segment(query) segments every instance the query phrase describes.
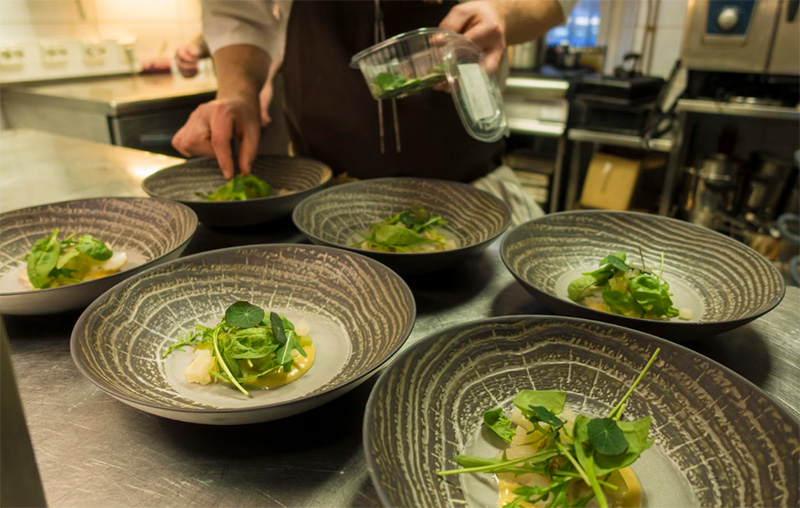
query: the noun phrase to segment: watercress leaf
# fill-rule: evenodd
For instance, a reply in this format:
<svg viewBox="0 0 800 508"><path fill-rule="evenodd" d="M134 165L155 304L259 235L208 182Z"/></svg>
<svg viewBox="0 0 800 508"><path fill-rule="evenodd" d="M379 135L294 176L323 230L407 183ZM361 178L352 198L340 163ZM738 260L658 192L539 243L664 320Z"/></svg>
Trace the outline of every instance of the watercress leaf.
<svg viewBox="0 0 800 508"><path fill-rule="evenodd" d="M613 262L609 259L613 257L620 261L624 263L626 262L627 256L625 252L618 252L609 255L602 259L600 263L601 267L603 265L610 264Z"/></svg>
<svg viewBox="0 0 800 508"><path fill-rule="evenodd" d="M526 417L530 417L533 413L531 407L540 406L545 408L554 414L558 414L562 412L565 404L566 396L566 392L560 391L532 390L523 390L516 395L514 399L515 406L519 408Z"/></svg>
<svg viewBox="0 0 800 508"><path fill-rule="evenodd" d="M652 445L652 441L648 441L647 437L651 422L651 416L632 422L616 421L628 445L627 450L623 453L616 455L607 455L599 452L595 454L595 460L596 464L595 469L597 475L602 476L611 472L628 466L637 460L641 453Z"/></svg>
<svg viewBox="0 0 800 508"><path fill-rule="evenodd" d="M589 440L597 452L607 455L613 456L618 455L626 451L628 447L628 443L623 434L616 421L610 418L595 418L588 422L587 428Z"/></svg>
<svg viewBox="0 0 800 508"><path fill-rule="evenodd" d="M55 229L49 236L36 241L27 257L27 264L26 268L28 277L31 283L34 288L41 288L47 283L51 271L56 267L61 251L61 246L57 239L59 229Z"/></svg>
<svg viewBox="0 0 800 508"><path fill-rule="evenodd" d="M605 285L602 295L604 301L612 312L616 314L641 317L644 313L644 310L631 293L627 292L611 290L609 285Z"/></svg>
<svg viewBox="0 0 800 508"><path fill-rule="evenodd" d="M307 354L297 341L295 331L290 331L286 336L286 343L276 351L276 355L278 362L283 366L285 373L290 370L293 363L293 358L291 354L292 350L297 350L299 354L306 358Z"/></svg>
<svg viewBox="0 0 800 508"><path fill-rule="evenodd" d="M264 310L257 306L251 304L245 301L238 301L227 308L225 315L225 322L230 326L235 326L241 328L249 328L258 325L263 319L265 314Z"/></svg>
<svg viewBox="0 0 800 508"><path fill-rule="evenodd" d="M570 282L567 289L569 298L574 301L579 300L588 289L594 286L598 283L598 279L593 275L584 275Z"/></svg>
<svg viewBox="0 0 800 508"><path fill-rule="evenodd" d="M483 417L484 425L509 444L516 432L511 428L511 422L503 413L502 408L496 408L485 412Z"/></svg>
<svg viewBox="0 0 800 508"><path fill-rule="evenodd" d="M382 225L375 228L373 232L375 241L380 244L398 246L406 246L430 241L419 234L407 228L395 225Z"/></svg>
<svg viewBox="0 0 800 508"><path fill-rule="evenodd" d="M461 455L457 455L452 458L456 463L465 468L492 466L507 461L503 458L486 458L474 456ZM531 468L527 467L515 465L509 465L505 466L501 466L494 470L492 470L492 473L511 473L517 475L525 474L531 472Z"/></svg>
<svg viewBox="0 0 800 508"><path fill-rule="evenodd" d="M104 242L90 235L82 235L78 240L76 247L77 250L82 253L87 255L92 258L100 261L104 261L108 259L113 255L113 251L109 248L108 248Z"/></svg>
<svg viewBox="0 0 800 508"><path fill-rule="evenodd" d="M657 277L651 275L644 274L629 278L632 297L639 303L646 313L658 316L663 316L668 315L669 309L673 307L673 303L670 297L669 292L668 285L661 283Z"/></svg>
<svg viewBox="0 0 800 508"><path fill-rule="evenodd" d="M550 428L558 428L563 426L564 422L553 414L554 413L542 406L534 406L530 409L535 413L531 416L536 417L536 420L546 423L552 427Z"/></svg>
<svg viewBox="0 0 800 508"><path fill-rule="evenodd" d="M74 258L80 254L79 250L70 248L62 251L58 259L56 266L57 269L61 269Z"/></svg>
<svg viewBox="0 0 800 508"><path fill-rule="evenodd" d="M615 269L624 272L630 271L630 267L626 263L623 258L618 257L618 255L611 255L606 257L603 261L610 265Z"/></svg>
<svg viewBox="0 0 800 508"><path fill-rule="evenodd" d="M241 377L241 369L238 363L235 359L230 358L223 348L220 351L222 360L228 368L233 376L237 378Z"/></svg>

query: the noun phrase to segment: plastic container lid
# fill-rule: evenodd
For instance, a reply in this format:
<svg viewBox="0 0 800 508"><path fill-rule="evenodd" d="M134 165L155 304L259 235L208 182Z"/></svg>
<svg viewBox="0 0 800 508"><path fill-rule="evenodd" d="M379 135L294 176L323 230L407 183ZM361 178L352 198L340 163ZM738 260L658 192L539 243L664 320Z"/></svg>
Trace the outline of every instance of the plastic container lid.
<svg viewBox="0 0 800 508"><path fill-rule="evenodd" d="M423 28L392 37L360 52L351 58L351 67L360 69L374 97L379 100L387 98L404 97L447 80L456 110L467 132L476 139L486 142L494 142L508 133L508 129L499 86L488 76L480 65L484 55L478 46L464 37L451 31L434 28Z"/></svg>

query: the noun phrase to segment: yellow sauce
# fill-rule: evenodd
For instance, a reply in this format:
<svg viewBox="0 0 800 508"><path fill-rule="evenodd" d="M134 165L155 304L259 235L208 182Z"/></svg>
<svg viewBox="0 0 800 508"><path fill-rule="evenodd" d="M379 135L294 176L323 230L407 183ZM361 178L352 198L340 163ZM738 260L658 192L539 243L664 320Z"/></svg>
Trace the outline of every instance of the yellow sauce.
<svg viewBox="0 0 800 508"><path fill-rule="evenodd" d="M265 389L273 389L290 383L295 381L304 375L311 367L315 361L316 351L313 345L303 346L303 348L307 355L306 358L299 354L294 357L294 363L292 368L289 372L280 371L267 374L250 383L246 385L256 386Z"/></svg>
<svg viewBox="0 0 800 508"><path fill-rule="evenodd" d="M638 508L641 506L642 496L641 486L636 475L631 468L627 467L611 473L607 481L619 488L616 492L605 491L609 502L609 506L616 508ZM513 491L518 488L522 487L522 484L501 479L498 482L498 508L500 508L513 501L518 497ZM528 508L537 508L536 504L523 502L519 505ZM580 494L585 495L590 492L590 488L582 484L581 488L587 491ZM542 476L544 486L548 483ZM542 506L546 505L546 502L540 505Z"/></svg>

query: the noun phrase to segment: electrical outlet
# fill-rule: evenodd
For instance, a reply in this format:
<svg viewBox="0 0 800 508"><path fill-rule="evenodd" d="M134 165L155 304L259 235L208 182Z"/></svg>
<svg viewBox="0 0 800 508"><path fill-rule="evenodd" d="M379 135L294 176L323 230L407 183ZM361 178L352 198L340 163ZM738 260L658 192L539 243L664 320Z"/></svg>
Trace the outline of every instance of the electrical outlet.
<svg viewBox="0 0 800 508"><path fill-rule="evenodd" d="M104 42L84 42L83 47L83 57L85 65L101 65L105 62L106 52L106 48Z"/></svg>
<svg viewBox="0 0 800 508"><path fill-rule="evenodd" d="M40 45L41 50L42 62L45 66L64 65L67 63L68 57L68 52L66 47L64 44L57 42L42 42Z"/></svg>
<svg viewBox="0 0 800 508"><path fill-rule="evenodd" d="M25 53L21 46L2 46L0 49L0 67L6 68L13 67L22 67L25 63Z"/></svg>

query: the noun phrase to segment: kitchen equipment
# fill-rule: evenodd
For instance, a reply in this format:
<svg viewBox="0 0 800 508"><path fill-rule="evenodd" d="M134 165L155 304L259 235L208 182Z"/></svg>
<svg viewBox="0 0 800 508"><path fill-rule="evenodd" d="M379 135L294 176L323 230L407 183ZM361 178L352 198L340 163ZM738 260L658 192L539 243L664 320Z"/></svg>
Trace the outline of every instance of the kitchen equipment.
<svg viewBox="0 0 800 508"><path fill-rule="evenodd" d="M515 277L536 300L558 314L608 322L640 330L677 341L716 334L739 327L772 310L783 299L785 287L783 277L769 261L740 242L729 237L687 222L656 215L627 212L593 211L578 211L551 214L518 226L505 236L501 245L503 261ZM593 309L573 301L568 297L567 286L584 272L596 269L599 260L615 252L625 252L631 260L637 262L640 247L647 267L659 267L664 256L663 278L669 283L674 307L692 310L692 319L650 320L618 315Z"/></svg>
<svg viewBox="0 0 800 508"><path fill-rule="evenodd" d="M498 461L506 444L484 426L484 412L499 407L509 416L515 395L524 389L566 391L566 406L574 412L594 416L606 415L630 387L657 347L661 349L657 360L634 391L624 410L631 420L650 416L652 420L648 437L655 441L632 466L639 475L646 506L676 507L699 506L796 506L800 501L798 493L798 422L785 408L744 377L701 354L653 336L625 328L573 318L538 316L507 316L463 323L436 332L405 350L386 369L371 392L364 418L363 446L370 475L384 507L424 506L428 508L497 506L498 490L494 474L438 476L437 472L457 468L454 455L479 456ZM761 340L752 331L751 341Z"/></svg>
<svg viewBox="0 0 800 508"><path fill-rule="evenodd" d="M722 223L721 214L732 215L736 210L737 179L739 175L740 161L723 154L717 154L709 158L703 160L700 169L688 168L687 173L689 177L686 198L683 207L689 221L711 229L719 229Z"/></svg>
<svg viewBox="0 0 800 508"><path fill-rule="evenodd" d="M405 342L414 323L416 309L413 295L403 280L384 265L359 254L320 246L286 244L244 246L200 253L148 270L120 284L97 299L78 319L69 342L73 360L82 374L107 394L137 409L166 418L188 422L221 425L253 423L279 419L312 409L355 388L383 365ZM253 390L248 398L226 383L189 384L183 373L192 356L190 351L174 352L164 359L164 352L197 324L217 323L228 307L238 300L245 300L266 310L279 312L294 322L306 321L318 353L307 375L277 389Z"/></svg>
<svg viewBox="0 0 800 508"><path fill-rule="evenodd" d="M273 155L275 156L259 156L252 164L252 174L267 182L273 188L273 194L267 197L236 201L207 201L197 193L208 194L226 183L216 160L205 158L195 159L185 163L165 168L147 177L142 183L142 188L150 196L174 200L183 204L195 211L201 223L214 227L239 227L260 224L289 215L300 201L325 187L332 177L331 169L320 162L305 158Z"/></svg>
<svg viewBox="0 0 800 508"><path fill-rule="evenodd" d="M31 207L0 214L0 242L3 246L3 257L0 263L0 311L5 314L20 315L35 315L50 314L83 308L104 292L121 281L145 269L178 257L188 245L197 227L197 216L187 207L171 200L125 197L119 198L100 198L70 201ZM105 241L112 250L127 252L128 260L120 271L101 278L64 286L36 290L27 288L17 279L26 265L23 260L37 239L48 237L57 227L61 230L60 239L73 232L88 234Z"/></svg>
<svg viewBox="0 0 800 508"><path fill-rule="evenodd" d="M435 28L421 28L416 30L396 35L360 52L351 58L351 67L360 69L374 98L378 100L398 98L447 82L457 111L467 132L476 139L493 143L508 133L500 88L484 71L480 64L484 56L482 50L468 39L451 31Z"/></svg>
<svg viewBox="0 0 800 508"><path fill-rule="evenodd" d="M792 171L791 161L786 161L773 157L767 156L761 158L760 166L749 182L743 205L743 212L752 213L764 221L774 220L780 212L779 206L785 193L787 183Z"/></svg>
<svg viewBox="0 0 800 508"><path fill-rule="evenodd" d="M719 71L794 76L795 82L800 71L800 17L797 0L694 0L689 3L680 58L689 70Z"/></svg>
<svg viewBox="0 0 800 508"><path fill-rule="evenodd" d="M473 186L457 182L429 179L397 177L367 180L332 187L306 199L295 208L292 216L295 224L313 243L355 251L373 258L401 274L417 274L435 271L453 265L481 252L506 230L511 220L511 214L507 206L499 199ZM421 253L379 252L360 248L363 239L359 234L368 230L371 225L419 205L448 221L442 228L456 244L456 249Z"/></svg>

